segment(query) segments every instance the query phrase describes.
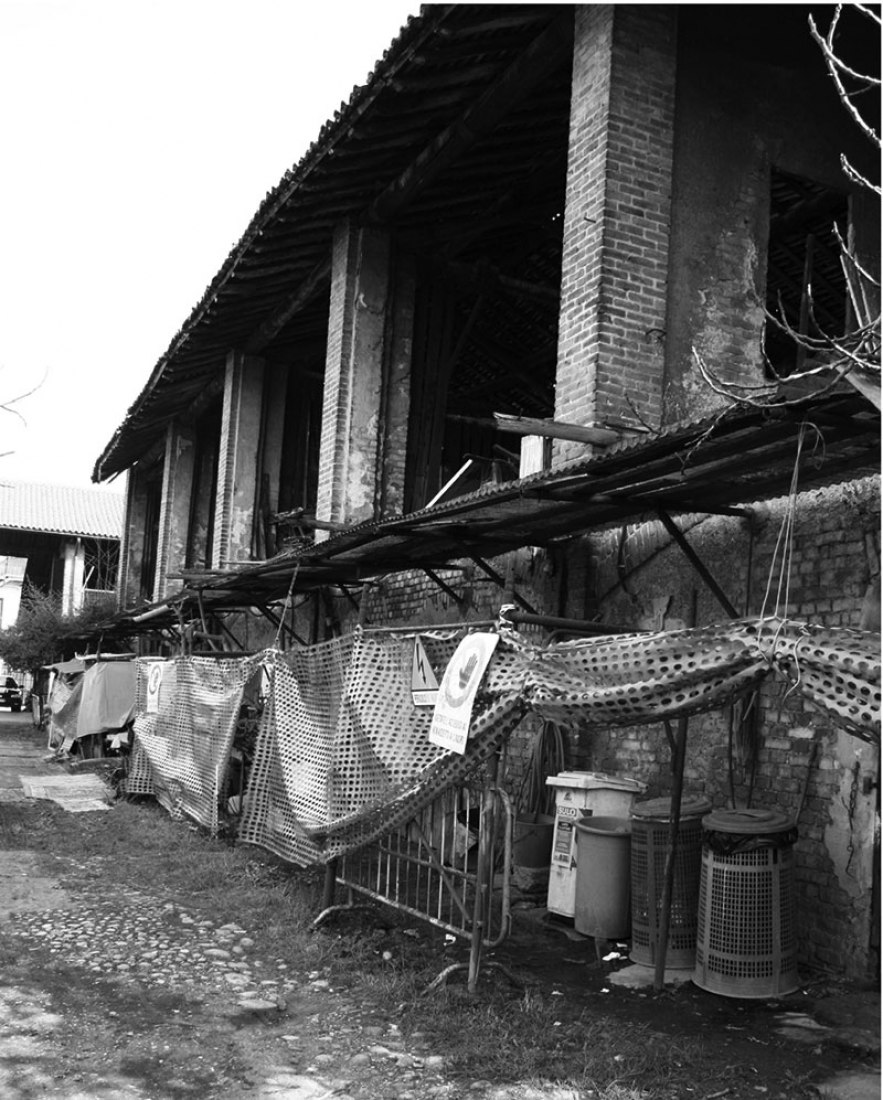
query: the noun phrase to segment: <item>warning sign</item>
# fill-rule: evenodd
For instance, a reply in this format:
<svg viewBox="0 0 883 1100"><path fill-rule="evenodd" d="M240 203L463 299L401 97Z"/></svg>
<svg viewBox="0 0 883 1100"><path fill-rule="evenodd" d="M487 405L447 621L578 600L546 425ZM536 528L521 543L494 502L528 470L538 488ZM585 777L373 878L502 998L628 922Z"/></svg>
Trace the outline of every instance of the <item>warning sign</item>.
<svg viewBox="0 0 883 1100"><path fill-rule="evenodd" d="M438 681L426 654L422 641L419 636L414 640L411 687L413 704L417 706L435 706L437 700L439 688Z"/></svg>
<svg viewBox="0 0 883 1100"><path fill-rule="evenodd" d="M463 638L449 663L443 677L429 734L429 742L461 754L465 751L474 700L499 638L498 634L475 633Z"/></svg>

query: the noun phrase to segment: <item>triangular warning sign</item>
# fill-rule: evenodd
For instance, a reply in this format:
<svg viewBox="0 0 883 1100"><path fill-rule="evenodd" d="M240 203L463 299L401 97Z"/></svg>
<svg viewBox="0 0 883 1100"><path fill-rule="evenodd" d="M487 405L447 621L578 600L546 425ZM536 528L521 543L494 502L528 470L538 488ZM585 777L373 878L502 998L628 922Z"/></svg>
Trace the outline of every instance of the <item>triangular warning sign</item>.
<svg viewBox="0 0 883 1100"><path fill-rule="evenodd" d="M412 697L414 705L421 706L434 706L438 695L439 685L435 674L429 661L419 635L414 641L412 671Z"/></svg>

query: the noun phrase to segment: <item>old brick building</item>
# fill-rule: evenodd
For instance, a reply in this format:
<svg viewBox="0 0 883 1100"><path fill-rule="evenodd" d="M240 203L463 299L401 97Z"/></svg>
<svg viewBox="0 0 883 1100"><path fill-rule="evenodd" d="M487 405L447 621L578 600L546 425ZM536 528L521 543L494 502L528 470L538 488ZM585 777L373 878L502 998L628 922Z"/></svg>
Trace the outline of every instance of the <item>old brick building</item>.
<svg viewBox="0 0 883 1100"><path fill-rule="evenodd" d="M813 285L813 322L839 334L852 321L833 223L851 240L866 270L879 272L877 208L841 171L841 153L870 176L875 161L834 94L801 6L429 6L403 30L372 74L267 198L96 463L95 480L130 471L120 582L121 610L132 629L162 628L144 646L172 645L180 614L237 649L252 650L281 637L310 642L351 626L490 619L514 599L548 615L651 630L774 611L817 624L858 627L879 571L879 413L846 382L823 393L790 393L792 404L744 408L721 420L727 401L696 366L700 358L722 386L759 387L807 363L804 353L764 319L766 307L806 330L806 283ZM799 812L803 962L862 976L876 964L878 750L809 712L793 692L766 689L755 757L729 754L725 716L710 714L691 722L687 790ZM664 732L641 726L627 736L571 730L571 764L635 774L663 794L670 782ZM681 530L713 579L709 587L678 545ZM795 495L787 499L800 437L806 448ZM781 551L782 518L790 518L787 559ZM287 595L298 605L280 628Z"/></svg>

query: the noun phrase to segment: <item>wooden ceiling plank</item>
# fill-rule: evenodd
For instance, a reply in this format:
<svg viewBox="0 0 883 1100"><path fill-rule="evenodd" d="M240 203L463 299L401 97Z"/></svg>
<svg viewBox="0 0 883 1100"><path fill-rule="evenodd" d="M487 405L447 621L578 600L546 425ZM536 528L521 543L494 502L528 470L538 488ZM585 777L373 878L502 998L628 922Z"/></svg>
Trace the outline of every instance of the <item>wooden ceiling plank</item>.
<svg viewBox="0 0 883 1100"><path fill-rule="evenodd" d="M500 118L531 93L534 87L569 56L572 46L572 11L557 18L527 46L524 51L460 118L445 128L375 200L371 208L371 217L379 222L391 219L419 192L496 125Z"/></svg>

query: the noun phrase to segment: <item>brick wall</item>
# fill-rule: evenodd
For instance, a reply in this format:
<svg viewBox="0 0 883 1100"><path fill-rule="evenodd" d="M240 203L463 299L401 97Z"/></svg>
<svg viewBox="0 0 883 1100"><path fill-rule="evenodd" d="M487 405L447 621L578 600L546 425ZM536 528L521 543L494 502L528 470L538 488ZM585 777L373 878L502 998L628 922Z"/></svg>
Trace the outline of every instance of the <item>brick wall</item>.
<svg viewBox="0 0 883 1100"><path fill-rule="evenodd" d="M775 808L794 815L800 807L797 864L800 963L855 977L868 976L876 801L876 791L865 786L879 779L879 751L840 729L782 680L769 680L760 696L760 741L754 770L737 755L731 771L735 805ZM822 626L858 627L868 586L879 571L879 480L871 479L800 496L796 511L788 616ZM597 536L580 540L571 553L591 556L597 606L605 621L647 629L684 625L696 591L697 625L726 621L723 612L659 524L643 524ZM760 613L787 501L779 501L757 509L750 586L748 576L750 532L746 520L717 517L679 517L677 521L736 607ZM649 784L648 797L670 792L669 748L661 726L582 734L584 767L636 776ZM727 714L716 712L690 719L685 793L707 795L716 806L728 805L731 780ZM772 599L766 613L774 612L778 573L773 571Z"/></svg>
<svg viewBox="0 0 883 1100"><path fill-rule="evenodd" d="M674 106L676 10L643 6L579 5L575 11L575 36L569 160L567 174L555 416L560 420L585 424L634 415L633 405L648 424L660 420L666 300ZM553 451L556 464L586 451L583 445L557 443Z"/></svg>

